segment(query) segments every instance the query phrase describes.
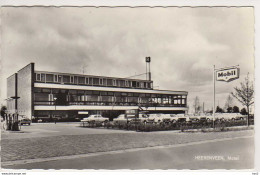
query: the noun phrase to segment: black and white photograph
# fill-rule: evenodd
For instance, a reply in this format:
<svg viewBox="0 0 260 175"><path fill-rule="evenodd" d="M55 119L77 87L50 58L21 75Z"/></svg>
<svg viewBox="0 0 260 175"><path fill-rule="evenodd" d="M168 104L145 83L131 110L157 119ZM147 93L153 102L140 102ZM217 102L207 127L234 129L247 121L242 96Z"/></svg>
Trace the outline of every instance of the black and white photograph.
<svg viewBox="0 0 260 175"><path fill-rule="evenodd" d="M1 8L1 100L1 168L9 170L62 170L216 170L253 170L255 166L255 8L247 6L233 7L218 6L214 7L203 6L199 7L151 7L147 6L137 7L98 7L90 6L78 7L74 6L60 7L56 6L45 7L7 6Z"/></svg>

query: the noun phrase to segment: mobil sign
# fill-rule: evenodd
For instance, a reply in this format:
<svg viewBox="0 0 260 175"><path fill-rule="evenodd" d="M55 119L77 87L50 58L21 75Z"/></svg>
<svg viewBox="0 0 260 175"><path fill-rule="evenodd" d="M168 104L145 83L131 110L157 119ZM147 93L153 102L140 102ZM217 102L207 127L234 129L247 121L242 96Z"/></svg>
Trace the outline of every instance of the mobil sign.
<svg viewBox="0 0 260 175"><path fill-rule="evenodd" d="M226 69L218 70L216 72L216 80L219 81L224 81L229 82L231 81L239 78L239 68L228 68L230 69Z"/></svg>

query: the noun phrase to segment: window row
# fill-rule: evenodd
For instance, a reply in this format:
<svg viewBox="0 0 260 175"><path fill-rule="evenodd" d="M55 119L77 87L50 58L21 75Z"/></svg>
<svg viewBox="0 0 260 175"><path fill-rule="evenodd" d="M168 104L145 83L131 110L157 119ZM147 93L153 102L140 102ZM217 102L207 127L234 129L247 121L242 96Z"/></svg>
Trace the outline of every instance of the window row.
<svg viewBox="0 0 260 175"><path fill-rule="evenodd" d="M187 98L187 96L185 95L180 95L164 94L160 94L142 93L122 92L103 91L99 91L83 90L70 90L58 89L40 88L34 88L34 92L37 93L57 94L61 94L80 95L90 95L109 96L116 96L141 97L150 97L157 98L155 97L162 98L176 98L174 99L181 98Z"/></svg>
<svg viewBox="0 0 260 175"><path fill-rule="evenodd" d="M153 87L152 82L139 81L129 80L122 80L107 78L86 77L82 76L64 75L50 74L40 73L36 73L36 81L40 82L51 83L61 83L70 84L89 85L103 86L118 87L127 87L140 88L149 89Z"/></svg>
<svg viewBox="0 0 260 175"><path fill-rule="evenodd" d="M78 102L89 101L98 102L96 101L103 102L121 102L140 103L144 103L163 104L186 104L186 98L180 98L176 99L169 97L160 97L162 98L154 97L136 97L132 97L124 96L126 97L120 96L109 96L89 95L71 95L61 94L63 95L55 94L47 94L35 93L34 96L34 101L39 102L49 101L50 102L56 101L58 105L61 104L66 104L66 102ZM56 100L53 99L55 98Z"/></svg>

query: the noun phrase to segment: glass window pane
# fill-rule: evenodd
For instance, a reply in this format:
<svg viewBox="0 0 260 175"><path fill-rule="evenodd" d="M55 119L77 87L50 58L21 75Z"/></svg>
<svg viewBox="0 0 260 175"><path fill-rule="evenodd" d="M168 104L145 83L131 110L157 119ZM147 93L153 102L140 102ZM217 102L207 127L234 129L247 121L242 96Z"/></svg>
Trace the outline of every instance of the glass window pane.
<svg viewBox="0 0 260 175"><path fill-rule="evenodd" d="M75 94L76 96L77 92L76 90L69 90L70 95L71 94Z"/></svg>
<svg viewBox="0 0 260 175"><path fill-rule="evenodd" d="M92 85L92 82L93 78L89 78L89 84Z"/></svg>
<svg viewBox="0 0 260 175"><path fill-rule="evenodd" d="M100 94L99 91L93 91L93 94L98 95Z"/></svg>
<svg viewBox="0 0 260 175"><path fill-rule="evenodd" d="M99 85L99 78L93 78L93 85Z"/></svg>
<svg viewBox="0 0 260 175"><path fill-rule="evenodd" d="M36 80L39 81L41 80L41 74L36 74Z"/></svg>
<svg viewBox="0 0 260 175"><path fill-rule="evenodd" d="M34 92L41 92L41 88L34 88Z"/></svg>
<svg viewBox="0 0 260 175"><path fill-rule="evenodd" d="M54 82L58 82L58 75L54 75Z"/></svg>
<svg viewBox="0 0 260 175"><path fill-rule="evenodd" d="M107 86L113 86L113 82L112 79L107 79Z"/></svg>
<svg viewBox="0 0 260 175"><path fill-rule="evenodd" d="M105 96L106 94L107 96L107 92L101 92L101 95Z"/></svg>
<svg viewBox="0 0 260 175"><path fill-rule="evenodd" d="M44 88L43 87L42 92L49 93L52 91L49 89Z"/></svg>
<svg viewBox="0 0 260 175"><path fill-rule="evenodd" d="M109 97L110 96L114 96L114 93L112 92L108 92Z"/></svg>
<svg viewBox="0 0 260 175"><path fill-rule="evenodd" d="M45 74L41 74L41 81L45 82Z"/></svg>
<svg viewBox="0 0 260 175"><path fill-rule="evenodd" d="M46 74L46 82L53 82L54 80L53 74Z"/></svg>
<svg viewBox="0 0 260 175"><path fill-rule="evenodd" d="M70 76L63 75L63 82L66 83L70 83Z"/></svg>
<svg viewBox="0 0 260 175"><path fill-rule="evenodd" d="M81 84L85 84L85 77L79 77L78 79L78 83Z"/></svg>
<svg viewBox="0 0 260 175"><path fill-rule="evenodd" d="M91 95L92 93L92 91L85 91L85 94L87 94Z"/></svg>
<svg viewBox="0 0 260 175"><path fill-rule="evenodd" d="M34 98L35 96L35 101L49 101L49 94L45 93L35 93Z"/></svg>

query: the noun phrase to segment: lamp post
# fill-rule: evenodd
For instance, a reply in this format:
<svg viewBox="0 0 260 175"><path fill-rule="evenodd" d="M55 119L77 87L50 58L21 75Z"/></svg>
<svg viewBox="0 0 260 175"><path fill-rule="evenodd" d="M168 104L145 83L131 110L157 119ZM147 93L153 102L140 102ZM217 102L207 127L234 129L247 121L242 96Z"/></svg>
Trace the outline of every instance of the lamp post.
<svg viewBox="0 0 260 175"><path fill-rule="evenodd" d="M56 110L56 102L57 98L56 97L52 98L54 99L54 105L55 107L54 114ZM56 125L56 118L54 116L55 123Z"/></svg>

